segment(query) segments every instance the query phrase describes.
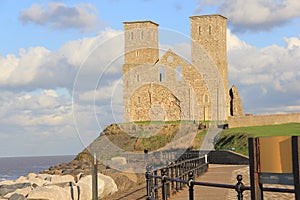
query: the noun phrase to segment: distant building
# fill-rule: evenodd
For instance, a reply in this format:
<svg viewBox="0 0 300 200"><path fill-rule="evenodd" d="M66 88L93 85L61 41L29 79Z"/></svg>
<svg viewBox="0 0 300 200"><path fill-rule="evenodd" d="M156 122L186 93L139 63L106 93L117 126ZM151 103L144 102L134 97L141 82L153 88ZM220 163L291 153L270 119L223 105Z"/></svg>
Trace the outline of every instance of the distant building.
<svg viewBox="0 0 300 200"><path fill-rule="evenodd" d="M125 52L125 62L123 66L123 84L124 122L141 121L160 121L193 120L199 121L206 120L225 120L230 116L239 115L244 115L240 98L239 98L236 87L229 94L228 81L228 71L226 45L226 18L220 15L206 15L202 16L194 16L190 17L191 29L191 64L175 53L170 49L159 58L158 32L158 24L151 21L146 21L124 22Z"/></svg>

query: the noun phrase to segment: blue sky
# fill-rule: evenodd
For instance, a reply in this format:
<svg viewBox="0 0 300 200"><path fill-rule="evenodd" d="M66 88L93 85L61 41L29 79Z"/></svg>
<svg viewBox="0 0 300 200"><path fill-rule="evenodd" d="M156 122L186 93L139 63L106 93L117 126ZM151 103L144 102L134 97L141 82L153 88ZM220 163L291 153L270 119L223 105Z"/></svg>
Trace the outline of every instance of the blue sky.
<svg viewBox="0 0 300 200"><path fill-rule="evenodd" d="M297 0L247 0L243 1L233 0L192 0L188 1L170 0L163 1L153 0L60 1L30 1L2 0L0 8L0 23L1 27L0 38L0 156L52 155L63 154L75 154L81 151L85 145L98 136L104 125L122 120L120 83L116 80L120 78L122 59L117 59L105 73L104 85L96 94L86 85L76 85L77 81L86 82L96 71L97 75L116 53L122 50L121 40L124 21L149 20L159 23L161 29L173 30L188 37L190 33L189 16L218 13L228 18L227 37L228 45L229 85L235 84L239 89L246 113L262 114L271 113L300 112L299 82L300 78L300 5ZM98 55L92 53L95 48L105 41L113 44L117 49L98 49ZM85 68L83 64L88 56L93 58L89 60L94 68ZM107 107L112 103L116 111L112 116ZM115 97L109 96L113 90ZM106 57L100 56L105 51ZM113 43L120 40L121 44ZM93 99L97 100L96 106Z"/></svg>

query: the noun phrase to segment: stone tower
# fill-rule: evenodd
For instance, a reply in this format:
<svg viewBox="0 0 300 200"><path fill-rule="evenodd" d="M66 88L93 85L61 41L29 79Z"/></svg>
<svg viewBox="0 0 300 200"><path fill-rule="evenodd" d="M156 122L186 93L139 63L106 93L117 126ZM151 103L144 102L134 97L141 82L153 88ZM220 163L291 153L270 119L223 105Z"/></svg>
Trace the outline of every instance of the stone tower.
<svg viewBox="0 0 300 200"><path fill-rule="evenodd" d="M229 89L228 84L228 68L227 59L226 36L226 24L227 18L217 14L214 15L192 16L190 18L191 27L192 51L192 63L194 64L201 54L196 50L197 46L203 49L209 56L213 60L215 65L217 68L222 80L223 88L225 91L226 110L224 115L226 119L230 112L230 98L228 93ZM212 78L212 76L209 77Z"/></svg>
<svg viewBox="0 0 300 200"><path fill-rule="evenodd" d="M149 67L155 63L159 59L158 38L158 27L159 25L151 21L136 21L132 22L123 22L124 28L124 52L125 50L123 69L123 92L124 114L125 121L137 121L143 119L139 116L144 110L136 107L136 105L130 106L133 101L131 100L133 94L139 87L143 85L142 81L145 79L145 75L140 71ZM140 99L142 95L138 95L137 100L139 102L144 100ZM137 111L137 116L132 116L134 111Z"/></svg>
<svg viewBox="0 0 300 200"><path fill-rule="evenodd" d="M125 50L125 62L123 66L123 74L127 72L137 65L152 64L156 62L159 58L158 39L158 27L159 25L151 21L137 21L133 22L124 22L124 28L125 34L124 32Z"/></svg>

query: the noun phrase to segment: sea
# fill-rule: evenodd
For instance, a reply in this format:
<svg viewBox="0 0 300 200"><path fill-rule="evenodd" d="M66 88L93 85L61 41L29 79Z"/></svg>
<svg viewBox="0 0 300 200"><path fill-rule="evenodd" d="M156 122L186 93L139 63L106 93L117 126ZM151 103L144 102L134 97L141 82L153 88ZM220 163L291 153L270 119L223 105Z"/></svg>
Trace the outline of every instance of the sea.
<svg viewBox="0 0 300 200"><path fill-rule="evenodd" d="M49 168L49 167L63 163L67 163L74 159L76 155L65 155L63 156L50 156L28 157L0 157L0 182L6 180L14 180L21 176L25 176L29 173L38 173Z"/></svg>

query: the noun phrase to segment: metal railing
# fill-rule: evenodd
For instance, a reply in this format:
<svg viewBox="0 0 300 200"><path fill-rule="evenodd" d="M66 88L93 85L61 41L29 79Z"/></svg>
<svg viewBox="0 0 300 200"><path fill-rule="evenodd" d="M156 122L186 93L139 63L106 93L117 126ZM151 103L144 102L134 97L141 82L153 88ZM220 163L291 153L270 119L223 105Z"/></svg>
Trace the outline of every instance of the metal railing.
<svg viewBox="0 0 300 200"><path fill-rule="evenodd" d="M183 189L183 188L188 182L191 173L199 176L207 171L208 165L205 156L199 158L199 151L197 154L189 152L182 156L178 161L169 163L166 167L155 169L153 165L147 166L147 171L145 175L146 177L146 183L147 199L160 199L167 200L170 196L178 191Z"/></svg>
<svg viewBox="0 0 300 200"><path fill-rule="evenodd" d="M237 193L237 200L243 200L243 192L246 190L251 190L251 186L245 186L242 181L243 179L242 175L237 175L236 179L237 181L236 185L215 183L204 182L200 182L194 181L194 177L202 175L203 173L207 171L208 167L205 156L201 157L197 157L193 157L185 160L182 158L175 162L170 163L165 167L155 170L153 166L148 166L145 173L146 181L146 195L148 200L154 200L159 199L166 200L171 197L171 195L183 189L184 186L188 186L189 194L189 200L194 200L194 186L202 186L222 188L230 189L234 189ZM294 189L278 188L273 188L263 187L262 190L268 192L292 193L296 193ZM184 157L184 158L188 158L188 156ZM255 199L252 196L251 199Z"/></svg>

